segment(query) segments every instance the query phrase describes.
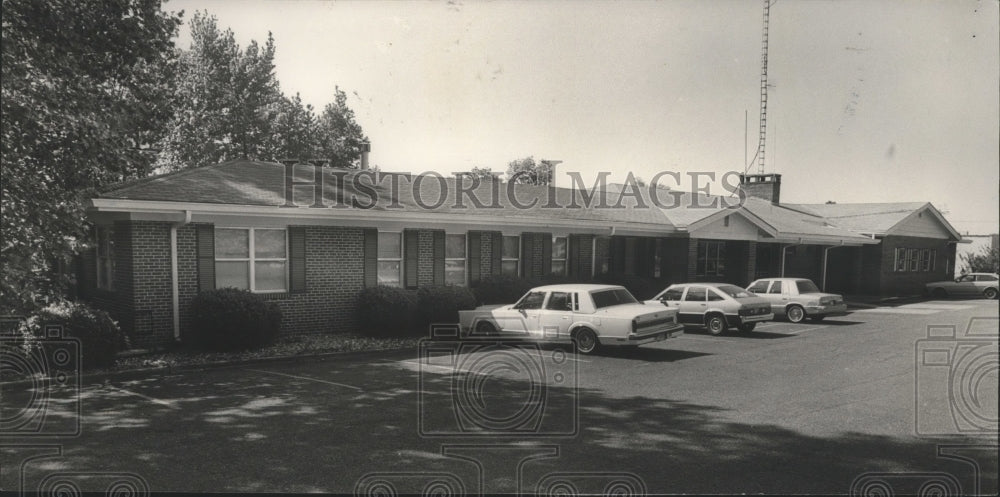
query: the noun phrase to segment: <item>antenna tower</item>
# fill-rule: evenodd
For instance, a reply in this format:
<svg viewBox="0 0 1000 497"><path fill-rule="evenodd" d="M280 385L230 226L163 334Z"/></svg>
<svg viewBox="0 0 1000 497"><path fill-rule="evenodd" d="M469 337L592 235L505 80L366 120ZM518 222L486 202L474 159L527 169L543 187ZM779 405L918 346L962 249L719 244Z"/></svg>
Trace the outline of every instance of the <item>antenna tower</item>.
<svg viewBox="0 0 1000 497"><path fill-rule="evenodd" d="M769 13L769 9L773 0L763 0L763 17L762 40L761 73L760 99L759 141L757 154L758 164L758 174L764 174L766 133L767 121L766 117L768 96L767 85L768 45Z"/></svg>

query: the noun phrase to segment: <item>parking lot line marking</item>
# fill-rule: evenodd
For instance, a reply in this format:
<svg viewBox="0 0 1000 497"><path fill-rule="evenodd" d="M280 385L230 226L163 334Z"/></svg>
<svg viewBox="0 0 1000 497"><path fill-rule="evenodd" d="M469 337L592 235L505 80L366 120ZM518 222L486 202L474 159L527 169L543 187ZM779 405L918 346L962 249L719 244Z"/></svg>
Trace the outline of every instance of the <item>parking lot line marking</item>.
<svg viewBox="0 0 1000 497"><path fill-rule="evenodd" d="M793 331L788 331L784 333L795 335L808 331L811 331L826 328L828 328L828 326L820 326L816 327L808 328L805 329Z"/></svg>
<svg viewBox="0 0 1000 497"><path fill-rule="evenodd" d="M877 308L873 309L864 309L852 311L856 314L867 313L877 313L900 314L911 314L922 315L935 314L943 311L940 309L916 309L894 308Z"/></svg>
<svg viewBox="0 0 1000 497"><path fill-rule="evenodd" d="M172 402L154 398L135 392L110 385L105 385L106 388L120 392L125 394L134 396L142 398L146 400L155 404L161 405L173 409L180 409Z"/></svg>
<svg viewBox="0 0 1000 497"><path fill-rule="evenodd" d="M326 384L336 386L352 389L359 391L363 391L363 389L355 386L334 382L308 377L294 375L263 370L244 368L247 371L269 374L288 377L303 380Z"/></svg>
<svg viewBox="0 0 1000 497"><path fill-rule="evenodd" d="M768 323L758 324L756 327L757 329L769 327L777 326L784 323L778 323L770 322L772 323Z"/></svg>
<svg viewBox="0 0 1000 497"><path fill-rule="evenodd" d="M946 310L962 310L971 308L975 306L969 305L949 304L927 303L915 303L913 304L908 304L900 306L897 308L914 309L923 309Z"/></svg>
<svg viewBox="0 0 1000 497"><path fill-rule="evenodd" d="M727 340L723 340L714 338L698 336L694 336L689 334L680 335L680 336L676 338L685 338L704 341L717 342L724 342Z"/></svg>

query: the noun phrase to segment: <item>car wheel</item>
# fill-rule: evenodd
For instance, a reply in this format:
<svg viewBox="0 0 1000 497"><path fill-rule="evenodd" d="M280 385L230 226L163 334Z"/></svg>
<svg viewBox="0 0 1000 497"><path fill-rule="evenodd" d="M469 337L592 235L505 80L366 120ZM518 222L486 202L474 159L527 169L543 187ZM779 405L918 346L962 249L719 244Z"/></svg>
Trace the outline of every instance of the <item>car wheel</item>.
<svg viewBox="0 0 1000 497"><path fill-rule="evenodd" d="M793 305L788 307L786 311L786 315L789 321L793 323L799 323L803 321L806 317L804 309L800 306L796 305Z"/></svg>
<svg viewBox="0 0 1000 497"><path fill-rule="evenodd" d="M477 323L475 330L477 336L491 336L497 334L497 330L495 326L489 321L484 320Z"/></svg>
<svg viewBox="0 0 1000 497"><path fill-rule="evenodd" d="M934 298L942 299L943 298L947 297L947 292L942 288L935 288L931 293Z"/></svg>
<svg viewBox="0 0 1000 497"><path fill-rule="evenodd" d="M709 334L714 335L719 335L726 331L727 325L724 316L714 314L707 317L705 325Z"/></svg>
<svg viewBox="0 0 1000 497"><path fill-rule="evenodd" d="M821 322L826 317L824 316L814 316L810 318L813 322Z"/></svg>
<svg viewBox="0 0 1000 497"><path fill-rule="evenodd" d="M984 290L983 294L985 298L990 299L996 299L998 294L997 289L992 288L988 288Z"/></svg>
<svg viewBox="0 0 1000 497"><path fill-rule="evenodd" d="M746 333L752 332L754 330L757 323L756 322L752 322L750 323L742 323L739 327L740 331Z"/></svg>
<svg viewBox="0 0 1000 497"><path fill-rule="evenodd" d="M577 352L581 354L591 354L596 350L599 344L596 333L588 328L579 329L574 336L574 343Z"/></svg>

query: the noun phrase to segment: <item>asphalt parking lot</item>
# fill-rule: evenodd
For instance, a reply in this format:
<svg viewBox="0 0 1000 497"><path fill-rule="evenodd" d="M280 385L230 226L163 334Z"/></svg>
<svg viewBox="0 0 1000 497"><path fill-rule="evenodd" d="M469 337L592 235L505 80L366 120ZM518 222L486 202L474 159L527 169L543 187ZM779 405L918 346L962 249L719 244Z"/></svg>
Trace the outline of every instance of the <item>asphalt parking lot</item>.
<svg viewBox="0 0 1000 497"><path fill-rule="evenodd" d="M712 336L696 331L632 351L608 350L593 356L577 356L559 347L486 343L427 342L422 350L262 364L74 386L49 396L42 422L10 430L13 411L37 404L38 392L3 387L4 421L2 489L47 490L62 482L97 491L118 482L155 491L304 492L368 493L443 490L458 493L538 491L689 493L846 493L874 481L904 490L932 481L959 485L962 493L997 491L997 301L947 299L868 309L818 323L766 322L753 333Z"/></svg>

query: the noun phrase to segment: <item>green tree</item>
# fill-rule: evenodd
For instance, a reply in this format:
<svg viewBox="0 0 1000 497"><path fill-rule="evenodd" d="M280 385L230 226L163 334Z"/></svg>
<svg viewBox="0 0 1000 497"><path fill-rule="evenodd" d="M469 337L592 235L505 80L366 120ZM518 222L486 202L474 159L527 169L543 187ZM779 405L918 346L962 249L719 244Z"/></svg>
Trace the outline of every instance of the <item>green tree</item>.
<svg viewBox="0 0 1000 497"><path fill-rule="evenodd" d="M272 126L283 105L274 64L275 46L273 36L269 35L263 46L252 40L244 50L238 45L231 30L220 31L215 17L198 11L190 21L192 43L188 50L182 51L174 85L176 89L174 97L175 112L162 141L158 167L161 172L191 167L198 167L238 158L273 160Z"/></svg>
<svg viewBox="0 0 1000 497"><path fill-rule="evenodd" d="M1000 255L997 247L983 247L980 251L961 255L963 272L979 272L996 273L1000 272Z"/></svg>
<svg viewBox="0 0 1000 497"><path fill-rule="evenodd" d="M180 22L180 14L162 12L160 0L5 0L2 4L2 94L0 105L2 165L0 222L3 238L0 250L3 268L0 284L0 312L27 313L61 296L67 277L58 277L52 271L77 251L88 233L84 218L84 201L96 188L146 174L155 158L147 146L157 139L170 112L167 86L161 75L172 70L173 40Z"/></svg>
<svg viewBox="0 0 1000 497"><path fill-rule="evenodd" d="M320 142L318 121L312 106L302 102L300 95L296 93L292 98L283 97L279 102L276 116L272 126L272 134L270 138L272 160L289 159L308 159L320 157Z"/></svg>
<svg viewBox="0 0 1000 497"><path fill-rule="evenodd" d="M549 185L552 182L554 171L553 163L549 161L536 161L530 156L525 158L512 161L508 164L506 174L509 180L521 184Z"/></svg>
<svg viewBox="0 0 1000 497"><path fill-rule="evenodd" d="M326 105L318 120L318 158L328 159L333 167L356 168L360 166L361 148L363 143L368 141L361 127L355 120L355 113L347 106L347 94L335 86L334 101Z"/></svg>

